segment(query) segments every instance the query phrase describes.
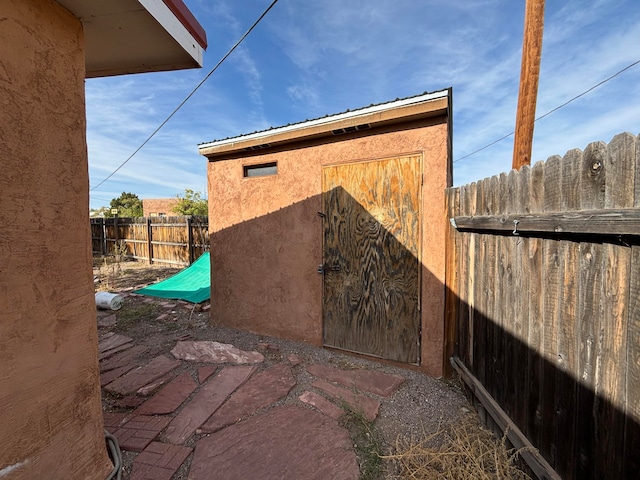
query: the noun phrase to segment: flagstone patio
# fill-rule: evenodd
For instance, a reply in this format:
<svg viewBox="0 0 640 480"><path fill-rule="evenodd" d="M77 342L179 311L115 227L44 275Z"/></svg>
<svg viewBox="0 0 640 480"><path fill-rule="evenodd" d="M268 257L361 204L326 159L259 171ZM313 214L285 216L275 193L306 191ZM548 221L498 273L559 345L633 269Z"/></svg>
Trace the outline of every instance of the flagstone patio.
<svg viewBox="0 0 640 480"><path fill-rule="evenodd" d="M345 405L373 420L385 399L391 397L404 380L402 376L367 370L347 370L319 365L305 365L297 355L282 356L266 365L264 356L256 351L243 351L231 345L212 341L180 342L171 350L173 355L159 355L143 361L140 357L148 352L126 336L108 333L100 338L101 380L105 394L120 400L128 395L149 396L138 407L127 412L105 413L105 428L119 440L121 450L140 453L134 460L129 479L134 480L171 478L195 450L189 469L188 479L201 480L212 478L237 479L255 478L358 479L359 470L349 434L338 422ZM298 396L290 395L300 376L312 376L311 389ZM164 385L158 387L158 379L165 379Z"/></svg>

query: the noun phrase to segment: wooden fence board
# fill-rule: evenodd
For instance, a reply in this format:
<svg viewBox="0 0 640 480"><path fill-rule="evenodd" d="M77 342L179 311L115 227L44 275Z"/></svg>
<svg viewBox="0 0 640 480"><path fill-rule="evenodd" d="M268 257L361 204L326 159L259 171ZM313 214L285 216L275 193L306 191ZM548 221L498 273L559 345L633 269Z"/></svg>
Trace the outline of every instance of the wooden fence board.
<svg viewBox="0 0 640 480"><path fill-rule="evenodd" d="M208 230L208 219L204 217L152 217L148 218L127 218L91 219L93 254L109 255L113 254L116 245L123 242L126 250L125 256L145 261L181 265L188 265L209 249Z"/></svg>
<svg viewBox="0 0 640 480"><path fill-rule="evenodd" d="M542 421L542 407L544 393L542 389L543 373L543 327L542 304L544 279L543 271L542 240L538 238L529 238L529 244L527 268L528 266L530 292L528 305L529 311L529 318L527 364L530 373L529 382L529 392L527 413L528 421L525 430L527 435L535 445L539 445L543 426ZM529 209L531 213L538 213L543 211L544 205L544 162L539 161L531 168L529 194Z"/></svg>
<svg viewBox="0 0 640 480"><path fill-rule="evenodd" d="M611 244L603 244L603 262L602 303L608 307L603 310L602 325L598 341L599 347L596 362L596 394L597 402L595 411L596 419L596 441L601 453L596 459L595 478L605 478L608 474L613 478L621 478L623 461L624 439L618 432L624 431L625 389L626 372L623 367L626 356L626 332L627 310L629 303L629 281L631 254L630 247ZM635 138L629 134L621 134L615 136L607 147L604 161L606 176L604 203L605 208L619 208L632 207L634 203L635 162L624 161L635 154Z"/></svg>
<svg viewBox="0 0 640 480"><path fill-rule="evenodd" d="M640 444L640 348L637 347L640 343L640 245L634 245L631 249L631 255L629 291L629 302L627 330L627 348L625 362L627 369L625 388L625 417L623 463L623 478L633 478L640 470L640 456L637 449ZM634 207L640 207L640 134L636 137L635 150L631 158L635 158Z"/></svg>
<svg viewBox="0 0 640 480"><path fill-rule="evenodd" d="M467 281L469 260L468 259L468 250L469 240L468 236L459 236L458 244L459 246L459 253L457 256L458 262L459 279L461 279L458 283L458 292L460 299L460 306L458 310L458 354L464 359L465 363L469 364L469 350L468 346L469 338L469 322L468 297L467 290L468 286ZM460 212L468 212L468 206L469 202L468 195L468 186L460 187Z"/></svg>
<svg viewBox="0 0 640 480"><path fill-rule="evenodd" d="M446 288L445 291L445 336L443 366L443 375L448 378L451 374L451 367L450 358L457 352L457 320L460 298L458 294L457 273L458 232L449 224L445 249L446 260L445 279ZM449 218L453 218L459 211L459 189L450 188L446 190L446 206Z"/></svg>
<svg viewBox="0 0 640 480"><path fill-rule="evenodd" d="M581 175L579 179L580 191L579 201L581 210L599 209L604 206L605 177L604 158L606 154L606 144L603 142L593 142L585 148L582 159Z"/></svg>
<svg viewBox="0 0 640 480"><path fill-rule="evenodd" d="M556 469L561 476L570 477L573 473L573 460L575 444L575 400L577 392L577 385L573 377L577 366L576 315L579 309L578 284L579 264L578 243L562 240L559 244L559 257L562 264L562 280L557 333L556 376L556 395L554 406L556 417ZM561 162L562 174L561 207L562 212L573 212L579 207L579 182L575 181L580 171L582 152L577 148L566 153Z"/></svg>
<svg viewBox="0 0 640 480"><path fill-rule="evenodd" d="M501 261L503 268L502 294L503 302L501 309L502 313L501 329L505 332L503 339L504 376L505 384L504 399L505 410L510 416L514 416L519 407L517 399L516 385L519 379L519 374L516 370L516 365L518 361L515 357L516 349L515 324L518 300L522 292L517 292L514 288L514 264L516 248L516 242L522 240L517 236L501 236ZM505 183L505 192L503 200L504 210L500 213L505 213L514 211L516 201L515 197L517 193L516 178L516 170L511 170L504 179Z"/></svg>
<svg viewBox="0 0 640 480"><path fill-rule="evenodd" d="M486 339L485 340L486 327L485 323L487 290L485 257L486 243L487 240L485 236L479 235L476 242L476 250L474 254L475 262L475 275L480 283L476 289L478 293L475 297L475 309L473 318L474 330L474 352L476 352L475 361L475 370L477 378L481 381L485 380L486 360L482 353ZM484 182L482 181L476 183L476 198L475 202L476 206L475 213L483 213L485 209L484 186Z"/></svg>
<svg viewBox="0 0 640 480"><path fill-rule="evenodd" d="M477 365L474 356L474 348L476 341L475 335L476 333L476 299L477 291L475 287L476 275L476 246L478 242L477 236L470 236L468 239L468 266L466 275L467 285L466 290L467 294L468 324L468 344L467 348L468 362L474 372L477 372ZM469 185L465 202L465 208L469 215L474 215L476 211L477 191L477 182Z"/></svg>
<svg viewBox="0 0 640 480"><path fill-rule="evenodd" d="M625 363L627 367L627 372L625 384L625 393L624 440L622 465L623 469L621 478L634 478L640 471L640 456L637 451L640 444L640 348L637 348L640 344L640 246L632 246L629 299L629 305L627 317L627 342L625 356ZM640 196L635 197L636 206L640 206ZM640 143L636 153L640 155Z"/></svg>
<svg viewBox="0 0 640 480"><path fill-rule="evenodd" d="M594 141L583 150L572 149L562 158L556 156L520 171L498 176L456 189L464 199L454 218L456 246L455 272L446 278L456 278L460 292L459 335L460 358L492 398L563 477L579 479L636 478L640 466L640 332L640 137L621 133L608 144ZM515 233L513 220L521 220Z"/></svg>
<svg viewBox="0 0 640 480"><path fill-rule="evenodd" d="M544 325L543 334L544 369L542 390L547 398L554 398L557 393L556 388L556 378L557 338L560 315L560 301L562 297L562 263L560 259L560 246L558 240L550 240L543 243L543 269L544 273L543 310ZM545 165L544 176L545 193L544 200L544 211L549 212L559 211L561 207L561 197L562 177L561 156L549 157ZM556 451L556 416L553 402L544 401L542 411L542 422L544 426L542 432L540 449L551 465L555 467Z"/></svg>
<svg viewBox="0 0 640 480"><path fill-rule="evenodd" d="M505 346L504 323L504 314L503 307L505 301L503 297L504 293L505 265L504 257L505 253L505 239L502 237L495 237L496 249L495 255L496 259L495 276L496 279L494 291L495 299L493 316L491 321L494 325L493 333L494 337L494 366L495 384L494 386L495 394L494 398L503 405L508 387L509 380L505 372L505 359L504 350ZM506 174L502 173L497 178L497 195L494 207L497 213L504 213L505 207L506 189Z"/></svg>
<svg viewBox="0 0 640 480"><path fill-rule="evenodd" d="M528 353L527 340L529 336L530 277L528 261L530 239L521 237L517 239L513 275L514 275L515 297L513 317L515 324L515 335L517 340L514 344L514 366L515 390L516 396L514 400L516 407L513 411L513 418L526 432L529 411L526 407L529 398L530 378L530 371L528 367ZM526 164L520 170L516 180L516 201L513 209L514 213L528 213L530 200L530 167Z"/></svg>

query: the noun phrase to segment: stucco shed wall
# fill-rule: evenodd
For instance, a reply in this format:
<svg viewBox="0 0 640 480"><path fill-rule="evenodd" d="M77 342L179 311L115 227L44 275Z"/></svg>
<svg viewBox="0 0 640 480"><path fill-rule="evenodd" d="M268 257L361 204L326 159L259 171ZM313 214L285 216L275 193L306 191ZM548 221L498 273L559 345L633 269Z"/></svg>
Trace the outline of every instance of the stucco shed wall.
<svg viewBox="0 0 640 480"><path fill-rule="evenodd" d="M0 476L4 479L104 479L112 469L104 444L97 358L97 340L88 213L88 171L85 135L84 78L84 43L81 22L52 0L3 0L0 5L0 253Z"/></svg>
<svg viewBox="0 0 640 480"><path fill-rule="evenodd" d="M208 163L209 197L209 221L211 238L212 278L212 322L262 334L322 345L322 276L316 271L322 260L322 221L317 212L321 211L322 167L327 165L385 158L417 152L423 154L422 227L423 265L422 288L422 370L433 375L441 374L444 300L444 244L446 227L444 193L448 180L448 135L446 118L439 117L414 124L408 129L398 130L398 126L381 131L371 131L356 137L333 137L282 148L278 151ZM277 162L278 175L243 179L243 165Z"/></svg>

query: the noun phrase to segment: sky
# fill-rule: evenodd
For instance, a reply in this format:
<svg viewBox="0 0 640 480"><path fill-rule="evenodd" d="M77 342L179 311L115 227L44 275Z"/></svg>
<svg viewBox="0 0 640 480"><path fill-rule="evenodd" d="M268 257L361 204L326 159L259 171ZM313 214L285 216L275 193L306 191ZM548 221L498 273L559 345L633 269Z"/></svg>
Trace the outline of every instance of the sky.
<svg viewBox="0 0 640 480"><path fill-rule="evenodd" d="M206 159L197 153L199 144L452 87L453 91L453 149L454 185L462 185L511 170L513 135L472 155L467 156L514 131L520 73L525 0L280 0L245 40L159 132L109 180L97 186L127 159L186 97L268 7L272 0L183 0L207 32L208 42L203 68L90 79L86 81L87 132L91 209L106 206L123 192L135 193L140 199L176 197L188 189L207 194ZM542 116L640 59L640 3L636 0L547 0L536 116ZM640 133L640 63L535 123L532 163L599 141L608 142L620 132Z"/></svg>

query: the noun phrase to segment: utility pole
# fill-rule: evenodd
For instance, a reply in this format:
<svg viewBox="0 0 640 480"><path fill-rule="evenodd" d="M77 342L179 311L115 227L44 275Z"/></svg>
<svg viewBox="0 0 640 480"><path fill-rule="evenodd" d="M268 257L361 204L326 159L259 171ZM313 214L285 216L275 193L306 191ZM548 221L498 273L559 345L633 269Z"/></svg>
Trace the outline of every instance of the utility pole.
<svg viewBox="0 0 640 480"><path fill-rule="evenodd" d="M542 47L545 0L526 0L523 42L521 70L515 132L512 168L517 170L524 165L530 165L532 148L539 75Z"/></svg>

